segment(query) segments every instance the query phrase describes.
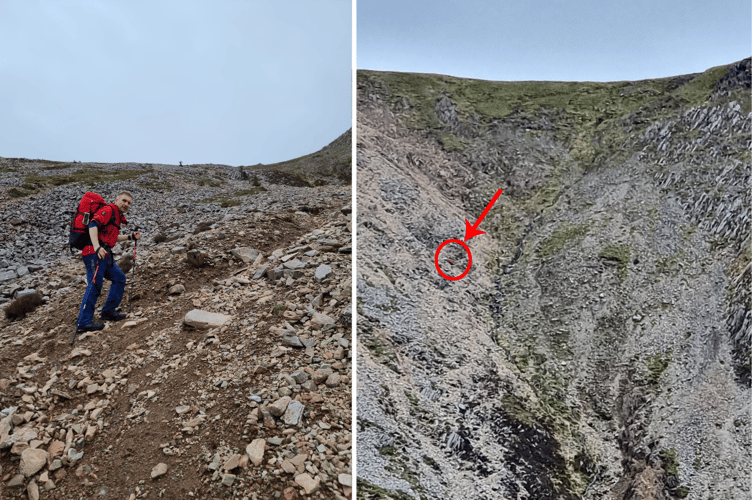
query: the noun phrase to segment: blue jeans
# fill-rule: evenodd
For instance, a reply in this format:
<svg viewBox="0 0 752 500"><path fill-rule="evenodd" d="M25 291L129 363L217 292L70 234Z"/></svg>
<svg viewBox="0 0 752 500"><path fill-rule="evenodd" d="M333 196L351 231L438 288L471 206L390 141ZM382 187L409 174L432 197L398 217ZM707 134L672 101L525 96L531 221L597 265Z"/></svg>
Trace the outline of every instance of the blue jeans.
<svg viewBox="0 0 752 500"><path fill-rule="evenodd" d="M102 310L102 314L114 314L117 307L121 302L126 282L126 277L113 260L112 253L100 261L95 254L84 256L83 260L86 267L88 285L82 301L77 326L85 326L90 324L93 320L96 304L101 292L103 280L107 279L112 282L106 302ZM91 282L96 270L96 281Z"/></svg>

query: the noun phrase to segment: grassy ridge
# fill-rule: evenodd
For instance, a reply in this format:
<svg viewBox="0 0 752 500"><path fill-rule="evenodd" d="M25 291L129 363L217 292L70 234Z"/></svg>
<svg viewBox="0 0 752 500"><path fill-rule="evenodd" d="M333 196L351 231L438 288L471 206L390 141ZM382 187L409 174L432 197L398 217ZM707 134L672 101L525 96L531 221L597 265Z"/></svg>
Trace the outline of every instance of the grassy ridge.
<svg viewBox="0 0 752 500"><path fill-rule="evenodd" d="M347 184L351 183L352 169L352 155L351 151L352 137L350 129L328 145L316 152L294 159L267 165L260 164L241 168L251 171L270 171L297 177L305 184L312 185L327 183L333 178Z"/></svg>
<svg viewBox="0 0 752 500"><path fill-rule="evenodd" d="M411 73L384 72L365 70L358 71L358 79L365 81L378 81L386 85L392 104L406 98L412 110L410 127L415 129L440 128L440 124L433 111L437 100L444 95L450 98L456 105L459 113L465 118L475 114L482 123L507 117L515 113L536 114L542 111L562 111L567 115L580 121L587 121L604 116L621 116L638 110L657 98L672 96L686 106L698 105L708 99L713 91L716 83L727 71L730 64L710 69L700 74L652 80L597 83L599 82L502 82L457 78L449 76Z"/></svg>
<svg viewBox="0 0 752 500"><path fill-rule="evenodd" d="M592 145L596 136L602 150L616 150L625 137L625 127L634 133L671 114L678 108L690 108L708 101L720 80L733 64L712 68L702 73L667 78L636 81L608 82L501 82L469 79L440 75L358 70L358 86L372 86L383 91L383 96L394 109L409 109L403 117L404 122L410 129L426 131L441 143L446 151L462 151L465 146L464 141L447 132L446 127L439 121L435 108L438 101L445 95L455 106L460 123L476 122L484 126L498 120L524 120L534 129L542 116L555 123L554 132L557 139L568 146L573 157L586 163L594 163L600 152ZM748 97L741 89L738 96L745 112L749 112L750 104Z"/></svg>

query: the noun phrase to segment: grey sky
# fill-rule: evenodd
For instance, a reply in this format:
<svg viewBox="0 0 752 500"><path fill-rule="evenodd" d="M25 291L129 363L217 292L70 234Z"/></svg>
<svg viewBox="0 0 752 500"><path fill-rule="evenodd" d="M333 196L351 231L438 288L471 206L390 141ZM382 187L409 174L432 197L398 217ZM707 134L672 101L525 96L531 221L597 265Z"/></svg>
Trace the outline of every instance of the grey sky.
<svg viewBox="0 0 752 500"><path fill-rule="evenodd" d="M711 67L734 62L752 55L752 8L749 0L512 0L499 1L479 0L424 0L405 2L394 0L357 0L357 67L367 69L434 73L503 81L540 80L576 81L620 81L672 76L703 71Z"/></svg>
<svg viewBox="0 0 752 500"><path fill-rule="evenodd" d="M278 162L311 153L326 145L351 127L351 2L347 0L212 0L101 0L5 0L0 3L0 106L0 156L72 161L176 163L221 163L235 165Z"/></svg>

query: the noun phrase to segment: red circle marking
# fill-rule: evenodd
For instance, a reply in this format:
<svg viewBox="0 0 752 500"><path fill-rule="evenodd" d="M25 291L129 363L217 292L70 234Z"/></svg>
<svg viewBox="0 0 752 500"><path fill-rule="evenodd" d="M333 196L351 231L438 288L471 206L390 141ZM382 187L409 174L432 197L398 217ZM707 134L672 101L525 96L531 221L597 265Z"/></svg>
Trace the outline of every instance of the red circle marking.
<svg viewBox="0 0 752 500"><path fill-rule="evenodd" d="M450 239L443 242L438 248L435 255L435 265L438 272L442 277L448 280L453 281L461 279L466 276L470 269L472 264L472 255L470 250L468 246L462 241L458 239ZM443 247L450 243L457 243L461 245L467 252L469 260L466 270L460 275L455 277L451 277L445 274L441 269L438 262L438 257L440 252Z"/></svg>

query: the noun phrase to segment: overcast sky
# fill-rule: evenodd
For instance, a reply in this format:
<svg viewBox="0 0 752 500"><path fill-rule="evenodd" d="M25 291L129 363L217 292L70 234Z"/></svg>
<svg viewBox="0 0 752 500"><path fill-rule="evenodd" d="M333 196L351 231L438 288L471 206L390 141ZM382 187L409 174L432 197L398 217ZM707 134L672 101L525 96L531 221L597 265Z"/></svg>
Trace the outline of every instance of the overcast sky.
<svg viewBox="0 0 752 500"><path fill-rule="evenodd" d="M0 156L72 161L172 163L207 163L241 165L277 162L316 152L351 127L351 68L352 8L350 0L125 0L4 0L0 2L0 115Z"/></svg>
<svg viewBox="0 0 752 500"><path fill-rule="evenodd" d="M395 0L357 0L357 67L363 69L434 73L491 80L616 81L663 77L700 72L715 66L732 63L752 55L752 10L750 0L471 0L422 0L406 2Z"/></svg>

